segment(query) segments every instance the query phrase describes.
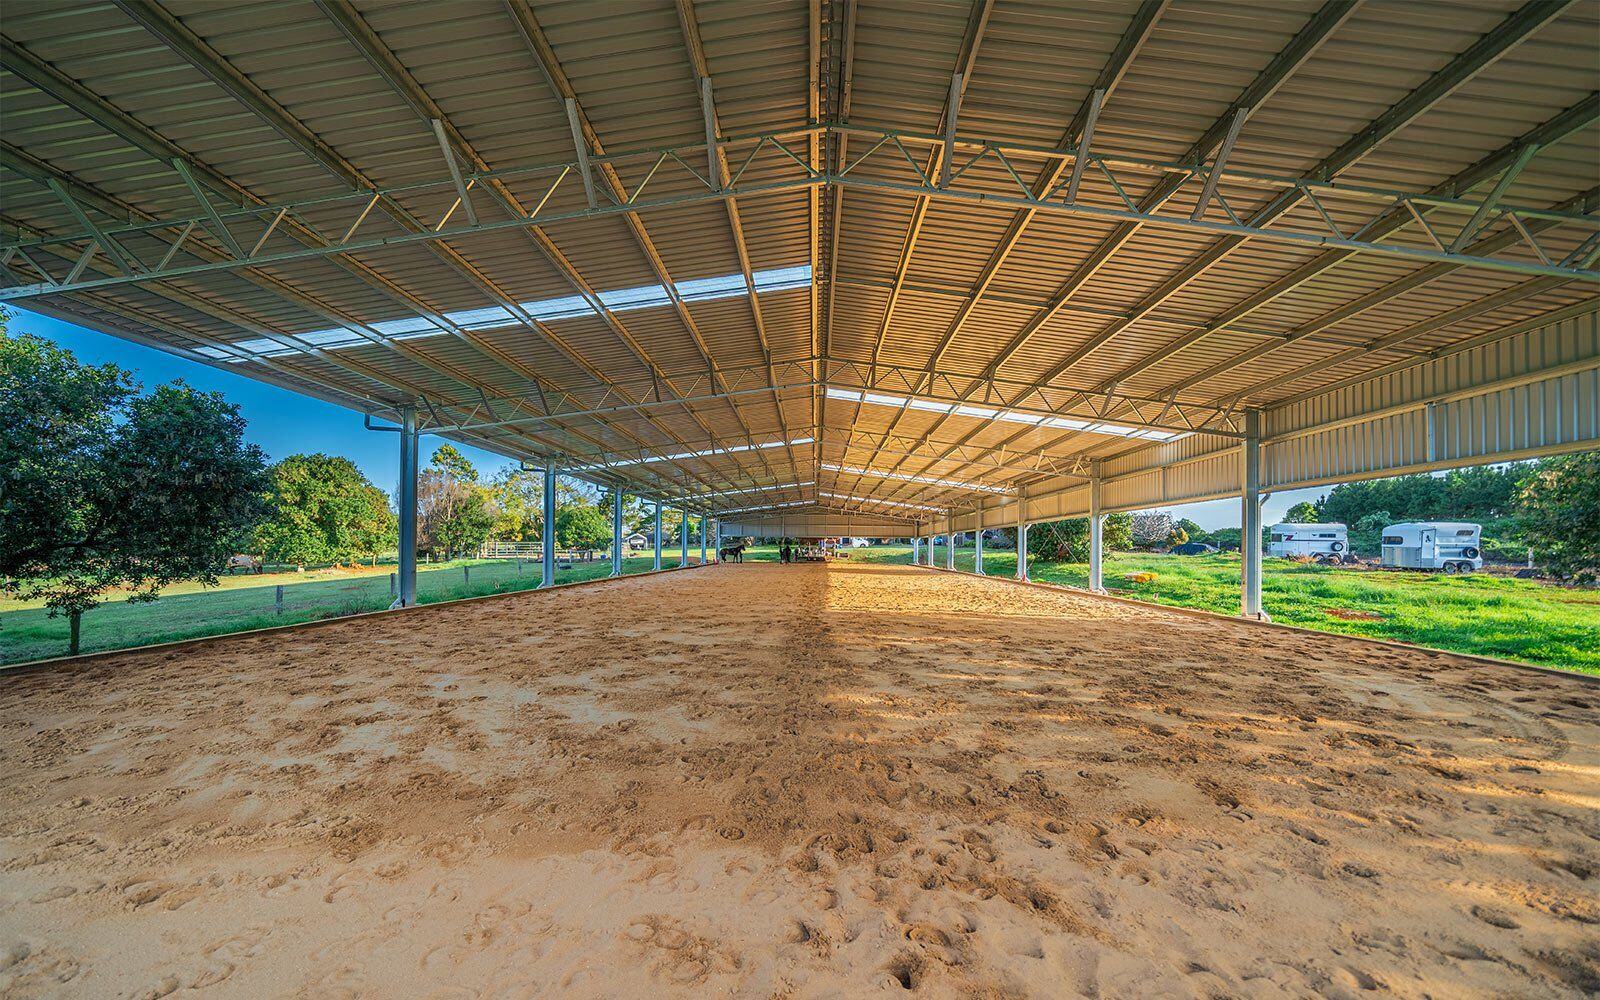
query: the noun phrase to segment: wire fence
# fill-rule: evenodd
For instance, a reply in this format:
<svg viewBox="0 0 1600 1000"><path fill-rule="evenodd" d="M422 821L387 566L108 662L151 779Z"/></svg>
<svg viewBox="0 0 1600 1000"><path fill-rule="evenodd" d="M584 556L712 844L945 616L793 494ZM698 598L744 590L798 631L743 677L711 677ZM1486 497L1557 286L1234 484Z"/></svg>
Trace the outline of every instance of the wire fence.
<svg viewBox="0 0 1600 1000"><path fill-rule="evenodd" d="M325 578L296 581L298 573L226 578L222 587L166 595L153 602L110 601L83 615L80 652L94 652L327 619L387 609L398 596L398 573L369 567L338 574L326 569L310 575ZM462 598L535 589L541 585L541 564L537 558L518 557L418 567L417 603L432 604ZM0 663L13 663L67 654L69 627L66 617L51 617L43 607L0 611ZM556 585L609 577L611 559L574 555L557 561ZM653 554L627 556L622 563L624 576L654 570ZM662 568L679 566L679 551L663 552ZM689 565L699 565L698 548L691 549Z"/></svg>

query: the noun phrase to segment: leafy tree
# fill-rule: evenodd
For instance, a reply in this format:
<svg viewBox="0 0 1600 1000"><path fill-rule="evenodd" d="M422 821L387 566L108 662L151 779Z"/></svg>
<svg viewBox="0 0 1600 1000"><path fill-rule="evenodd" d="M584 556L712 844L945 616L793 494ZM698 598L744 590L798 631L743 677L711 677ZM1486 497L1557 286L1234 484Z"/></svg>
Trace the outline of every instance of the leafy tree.
<svg viewBox="0 0 1600 1000"><path fill-rule="evenodd" d="M34 336L9 337L0 313L0 591L23 600L43 599L51 615L66 614L70 622L69 652L78 652L82 615L115 586L131 588L130 602L155 600L164 586L186 578L212 583L260 516L265 481L263 452L244 441L245 420L219 394L200 392L180 383L141 396L132 376L115 366L84 367L66 350Z"/></svg>
<svg viewBox="0 0 1600 1000"><path fill-rule="evenodd" d="M584 549L600 549L609 545L611 537L611 523L608 511L591 503L571 503L565 506L558 506L556 517L556 537L558 546L565 548Z"/></svg>
<svg viewBox="0 0 1600 1000"><path fill-rule="evenodd" d="M1529 470L1525 465L1456 469L1443 476L1420 474L1342 484L1320 499L1316 506L1317 520L1353 525L1372 512L1388 511L1396 521L1427 520L1471 520L1480 522L1509 516L1514 512L1519 485Z"/></svg>
<svg viewBox="0 0 1600 1000"><path fill-rule="evenodd" d="M1208 543L1216 546L1220 549L1236 551L1241 548L1242 534L1242 529L1235 527L1225 527L1208 533L1207 539Z"/></svg>
<svg viewBox="0 0 1600 1000"><path fill-rule="evenodd" d="M320 454L289 456L270 469L269 514L257 530L257 543L268 560L303 565L310 563L344 563L394 547L398 539L398 519L390 509L386 495L369 481L349 459Z"/></svg>
<svg viewBox="0 0 1600 1000"><path fill-rule="evenodd" d="M684 519L682 513L677 510L663 511L663 530L664 544L671 546L680 546L684 529ZM690 513L687 519L688 536L692 547L698 544L701 516Z"/></svg>
<svg viewBox="0 0 1600 1000"><path fill-rule="evenodd" d="M490 537L507 541L534 541L539 538L542 519L541 497L542 489L541 473L513 468L502 469L488 485L495 516Z"/></svg>
<svg viewBox="0 0 1600 1000"><path fill-rule="evenodd" d="M1030 557L1042 560L1075 563L1087 563L1089 554L1089 518L1075 518L1059 521L1038 523L1030 526L1028 532L1028 549ZM1135 518L1130 513L1116 513L1103 516L1103 545L1106 550L1128 550L1134 547L1133 527Z"/></svg>
<svg viewBox="0 0 1600 1000"><path fill-rule="evenodd" d="M446 444L436 449L430 460L430 467L459 482L477 483L479 477L476 469L462 453L452 445Z"/></svg>
<svg viewBox="0 0 1600 1000"><path fill-rule="evenodd" d="M1183 518L1178 520L1174 526L1174 531L1182 531L1187 541L1209 542L1211 534L1190 518Z"/></svg>
<svg viewBox="0 0 1600 1000"><path fill-rule="evenodd" d="M1523 536L1537 549L1550 569L1559 576L1584 581L1600 580L1600 451L1545 460L1525 478L1517 493L1517 516Z"/></svg>
<svg viewBox="0 0 1600 1000"><path fill-rule="evenodd" d="M1381 551L1381 540L1383 528L1398 521L1393 514L1385 509L1365 515L1348 527L1348 537L1352 552L1369 556L1379 555Z"/></svg>
<svg viewBox="0 0 1600 1000"><path fill-rule="evenodd" d="M436 449L428 467L419 474L417 495L419 516L418 544L420 549L449 558L471 552L491 537L499 515L495 502L495 491L479 482L477 470L456 448L448 444Z"/></svg>
<svg viewBox="0 0 1600 1000"><path fill-rule="evenodd" d="M1302 501L1290 507L1284 515L1284 520L1293 523L1317 523L1319 518L1317 506L1309 502Z"/></svg>

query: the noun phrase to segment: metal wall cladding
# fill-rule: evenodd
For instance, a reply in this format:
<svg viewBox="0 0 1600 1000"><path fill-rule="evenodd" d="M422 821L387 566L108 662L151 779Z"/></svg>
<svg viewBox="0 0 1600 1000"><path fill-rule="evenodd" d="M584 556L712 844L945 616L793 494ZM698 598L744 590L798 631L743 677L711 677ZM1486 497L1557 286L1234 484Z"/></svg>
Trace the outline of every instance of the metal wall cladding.
<svg viewBox="0 0 1600 1000"><path fill-rule="evenodd" d="M1389 475L1426 461L1427 441L1425 412L1420 409L1335 428L1263 446L1262 479L1264 488L1285 489L1328 482Z"/></svg>
<svg viewBox="0 0 1600 1000"><path fill-rule="evenodd" d="M1263 434L1270 438L1398 406L1414 405L1495 382L1506 381L1590 359L1600 362L1600 314L1592 313L1507 336L1503 331L1477 346L1460 345L1432 360L1327 392L1310 394L1263 412Z"/></svg>
<svg viewBox="0 0 1600 1000"><path fill-rule="evenodd" d="M1475 465L1600 446L1600 316L1593 312L1537 328L1501 331L1480 343L1459 345L1424 363L1409 362L1381 375L1263 411L1262 488L1281 490L1455 466ZM1236 442L1213 436L1197 435L1121 454L1102 463L1102 507L1107 513L1236 496L1242 483L1241 450ZM1062 484L1028 498L1028 521L1084 516L1088 511L1088 489L1078 484ZM987 515L985 525L999 526L1010 522Z"/></svg>
<svg viewBox="0 0 1600 1000"><path fill-rule="evenodd" d="M1433 408L1433 461L1456 463L1478 463L1521 453L1585 445L1600 447L1600 357L1595 358L1596 367L1555 378L1441 404Z"/></svg>

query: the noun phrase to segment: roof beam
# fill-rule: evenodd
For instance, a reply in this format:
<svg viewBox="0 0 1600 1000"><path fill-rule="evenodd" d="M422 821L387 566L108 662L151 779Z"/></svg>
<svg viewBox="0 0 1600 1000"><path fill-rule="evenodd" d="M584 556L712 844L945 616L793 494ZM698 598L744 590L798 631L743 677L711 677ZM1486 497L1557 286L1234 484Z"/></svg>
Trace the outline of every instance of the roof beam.
<svg viewBox="0 0 1600 1000"><path fill-rule="evenodd" d="M1223 141L1241 109L1261 107L1354 13L1360 4L1343 0L1331 0L1323 6L1179 160L1198 163ZM1033 316L993 359L987 369L991 374L997 372L1140 230L1140 221L1123 221L1088 256L1061 286L1046 306ZM1184 174L1169 174L1156 184L1138 203L1140 211L1151 212L1168 201L1188 179Z"/></svg>
<svg viewBox="0 0 1600 1000"><path fill-rule="evenodd" d="M1261 107L1356 11L1360 0L1328 0L1232 103L1191 146L1182 160L1198 163L1224 139L1242 109ZM1122 221L1095 247L1045 304L993 358L983 374L993 378L1014 355L1107 264L1140 229L1138 222ZM1019 213L979 282L969 306L964 304L929 360L928 370L930 380L951 343L1033 217L1033 212ZM1119 49L1131 61L1149 34L1161 10L1152 10L1146 3L1125 35ZM1188 178L1184 174L1170 174L1162 178L1139 203L1140 210L1153 211L1171 198ZM1036 182L1033 192L1046 193L1058 182L1063 161ZM1080 109L1080 115L1087 123L1089 104ZM1102 80L1114 69L1110 64L1102 72ZM1126 70L1125 66L1115 69L1117 80ZM1070 130L1063 147L1076 136ZM1062 371L1073 361L1070 354ZM1087 154L1080 144L1079 155Z"/></svg>
<svg viewBox="0 0 1600 1000"><path fill-rule="evenodd" d="M237 101L268 124L344 184L361 192L377 189L360 171L338 154L154 0L117 0L119 7L135 21L214 82ZM426 245L516 316L521 308L443 241L431 241ZM379 198L374 201L412 236L427 236L431 231L391 198ZM420 306L412 297L367 266L360 267L362 277L372 280L399 301ZM489 356L537 384L541 377L500 351ZM458 335L465 333L451 324L442 324L436 312L421 306L418 312L442 329ZM571 352L541 324L523 314L518 318L545 335L560 350ZM485 347L475 338L461 337L480 351ZM174 148L174 154L197 166L193 158ZM319 235L315 238L323 247L312 247L312 251L329 249ZM308 227L295 227L297 236L309 232ZM341 256L341 262L356 263L350 258ZM599 374L591 365L586 368L593 374ZM580 356L573 359L585 365Z"/></svg>
<svg viewBox="0 0 1600 1000"><path fill-rule="evenodd" d="M438 121L452 148L479 173L491 173L489 166L347 0L315 0L320 10L334 23L363 58L424 123ZM651 355L610 310L540 226L519 226L544 256L632 350L641 362L659 376L662 371ZM489 292L494 300L566 354L599 383L612 385L608 376L532 316L477 268L468 266L477 284ZM522 222L531 215L504 182L490 178L488 187L512 221ZM669 296L676 298L676 288L666 279L662 280ZM674 433L663 424L659 428L670 435ZM438 248L443 243L429 243Z"/></svg>
<svg viewBox="0 0 1600 1000"><path fill-rule="evenodd" d="M1571 0L1531 0L1302 175L1302 180L1326 183L1475 76L1570 6ZM1035 381L1045 386L1138 321L1247 240L1244 234L1229 234L1196 257L1137 304L1127 318L1118 320L1069 354ZM1328 35L1353 13L1353 5L1343 9L1330 2L1249 89L1212 128L1233 127L1233 115L1243 108L1260 107L1260 101L1248 99L1259 89L1271 93L1317 49ZM1250 227L1265 227L1298 204L1306 189L1294 186L1283 191L1249 216ZM1018 347L1042 325L1036 316L1013 343ZM1282 76L1267 87L1269 73ZM1003 351L994 368L1010 357ZM1178 190L1174 183L1161 200ZM1146 200L1163 190L1160 184ZM1068 296L1082 286L1082 282L1070 289Z"/></svg>
<svg viewBox="0 0 1600 1000"><path fill-rule="evenodd" d="M1426 196L1461 197L1497 174L1502 174L1529 148L1547 148L1600 121L1600 94L1591 94L1563 112L1428 190ZM1342 248L1326 251L1183 336L1114 374L1108 381L1122 382L1134 378L1184 349L1225 328L1234 328L1238 321L1296 289L1354 256L1356 251ZM1367 225L1362 232L1370 239L1379 240L1404 227L1409 216L1397 206ZM1284 345L1314 334L1330 325L1313 321L1284 336ZM1599 207L1581 197L1553 207L1588 213ZM1430 278L1456 270L1455 265L1435 264L1416 273ZM1257 357L1253 349L1224 363L1227 367L1248 362ZM1484 246L1510 246L1516 242L1514 238L1502 244L1493 242ZM1189 386L1180 384L1166 388L1182 390ZM1533 226L1549 225L1535 220Z"/></svg>
<svg viewBox="0 0 1600 1000"><path fill-rule="evenodd" d="M506 10L536 65L553 93L560 99L571 102L585 143L597 154L604 156L603 143L584 112L580 100L527 0L504 0ZM672 304L680 324L693 342L714 382L719 376L714 355L677 290L676 285L639 214L630 210L623 214L623 219L646 264L656 276ZM627 193L620 177L609 162L601 162L599 179L619 205L626 207ZM637 343L612 315L609 323L631 344ZM733 418L748 432L743 415L737 408L729 408ZM646 352L642 358L652 367L656 367ZM694 421L710 432L696 416ZM724 192L714 189L712 193L719 196ZM334 0L317 0L326 4Z"/></svg>
<svg viewBox="0 0 1600 1000"><path fill-rule="evenodd" d="M709 172L717 191L725 190L733 179L718 139L721 131L716 109L709 64L705 54L693 0L677 0L676 9L692 72L696 80L706 134ZM773 358L754 278L737 199L730 197L723 201L731 236L744 281L752 320L762 355L771 370ZM786 437L791 437L782 403L774 392L773 401ZM798 472L798 457L792 449L788 452L791 464Z"/></svg>
<svg viewBox="0 0 1600 1000"><path fill-rule="evenodd" d="M1571 0L1531 0L1410 93L1300 176L1301 181L1326 183L1337 176L1546 24L1570 4ZM1053 380L1137 322L1247 241L1246 234L1228 234L1197 256L1138 303L1127 318L1118 320L1050 369L1040 380L1047 382ZM1301 202L1306 189L1296 187L1283 190L1249 216L1248 227L1264 229ZM1226 126L1235 136L1241 120L1236 116L1256 105L1240 102Z"/></svg>

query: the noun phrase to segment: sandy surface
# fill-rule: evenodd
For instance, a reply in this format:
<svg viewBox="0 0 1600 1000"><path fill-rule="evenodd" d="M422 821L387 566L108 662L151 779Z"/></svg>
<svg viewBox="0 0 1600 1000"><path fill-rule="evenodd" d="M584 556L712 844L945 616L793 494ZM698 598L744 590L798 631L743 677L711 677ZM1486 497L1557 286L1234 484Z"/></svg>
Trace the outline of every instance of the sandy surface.
<svg viewBox="0 0 1600 1000"><path fill-rule="evenodd" d="M1600 689L1574 681L1327 638L1301 637L905 567L744 565L453 607L0 680L0 995L576 996L1106 996L1567 996L1600 986Z"/></svg>

